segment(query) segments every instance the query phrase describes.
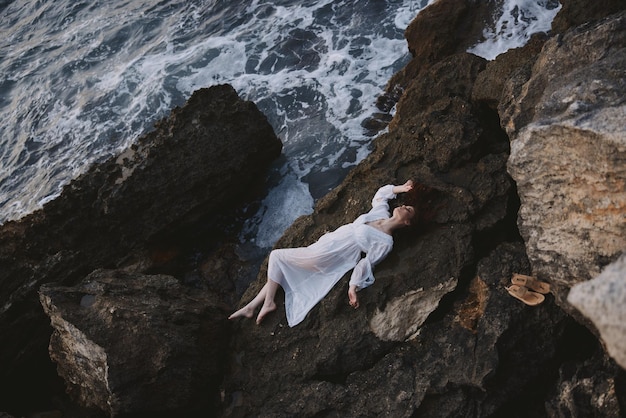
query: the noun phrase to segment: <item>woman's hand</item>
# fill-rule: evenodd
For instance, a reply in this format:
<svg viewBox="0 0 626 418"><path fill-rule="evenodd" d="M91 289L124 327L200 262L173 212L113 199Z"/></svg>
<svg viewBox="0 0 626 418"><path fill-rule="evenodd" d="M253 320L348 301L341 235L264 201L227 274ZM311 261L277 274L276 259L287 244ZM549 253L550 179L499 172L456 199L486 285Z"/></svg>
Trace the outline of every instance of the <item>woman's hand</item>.
<svg viewBox="0 0 626 418"><path fill-rule="evenodd" d="M355 309L359 308L359 304L356 287L355 285L350 285L349 288L348 292L349 300L349 304Z"/></svg>
<svg viewBox="0 0 626 418"><path fill-rule="evenodd" d="M404 193L409 191L413 189L413 182L412 180L408 180L405 184L397 186L394 186L393 191L394 194Z"/></svg>

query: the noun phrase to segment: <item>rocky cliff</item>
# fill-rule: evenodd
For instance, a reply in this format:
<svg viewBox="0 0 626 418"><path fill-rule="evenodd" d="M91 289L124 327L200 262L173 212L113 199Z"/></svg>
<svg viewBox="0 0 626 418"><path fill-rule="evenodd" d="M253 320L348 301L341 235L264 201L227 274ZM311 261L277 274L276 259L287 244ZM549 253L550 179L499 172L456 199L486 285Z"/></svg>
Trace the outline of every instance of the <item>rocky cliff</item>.
<svg viewBox="0 0 626 418"><path fill-rule="evenodd" d="M360 292L361 307L356 311L348 306L346 276L298 327L288 328L279 292L277 309L259 327L249 320L225 321L244 268L226 239L203 243L201 252L179 243L197 235L206 219L219 219L217 205L237 206L236 192L244 182L254 182L281 148L261 114L224 86L194 94L185 108L175 111L149 139L72 183L60 198L26 219L0 229L3 301L0 330L9 337L0 359L7 383L36 382L37 375L24 365L35 359L41 364L51 331L50 352L73 400L83 407L75 416L139 416L144 415L314 417L390 416L465 417L623 416L626 410L626 371L622 362L624 302L625 177L624 105L626 17L623 1L563 0L551 34L534 36L525 47L507 52L491 62L463 52L479 36L485 1L439 0L419 14L405 33L414 59L391 80L380 106L398 105L387 132L375 139L373 152L335 189L317 202L314 213L296 220L275 247L303 246L365 212L378 186L412 179L421 186L411 202L423 210L417 226L397 233L393 252L375 269L376 284ZM514 273L532 275L552 285L544 303L531 307L510 296L506 289ZM265 265L240 301L246 303L266 281ZM52 329L37 306L37 290ZM185 146L178 142L188 136L198 139ZM60 407L69 417L74 410L67 403ZM192 255L192 268L179 261ZM186 176L183 164L198 176Z"/></svg>
<svg viewBox="0 0 626 418"><path fill-rule="evenodd" d="M577 312L570 307L566 299L572 286L597 276L607 264L617 259L626 248L626 127L626 106L624 96L626 89L626 15L619 14L594 24L577 27L547 41L525 77L510 79L504 87L505 99L500 102L501 121L512 141L508 169L516 183L522 204L518 223L535 274L551 282L557 303L574 316Z"/></svg>

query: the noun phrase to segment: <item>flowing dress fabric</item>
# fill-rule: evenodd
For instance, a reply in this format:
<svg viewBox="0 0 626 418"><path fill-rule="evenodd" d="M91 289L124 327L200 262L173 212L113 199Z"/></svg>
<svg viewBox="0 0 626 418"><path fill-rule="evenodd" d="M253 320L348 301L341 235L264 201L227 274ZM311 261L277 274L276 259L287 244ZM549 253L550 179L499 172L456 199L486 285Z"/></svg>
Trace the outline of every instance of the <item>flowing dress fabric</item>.
<svg viewBox="0 0 626 418"><path fill-rule="evenodd" d="M379 189L372 200L372 209L367 213L360 216L354 221L322 236L318 241L308 247L279 249L271 251L268 263L268 278L280 284L285 292L285 304L287 320L290 327L297 325L305 318L307 314L349 270L354 269L349 283L356 285L358 291L374 283L373 267L389 253L393 246L393 237L365 223L390 218L388 200L397 197L393 192L393 185L387 185Z"/></svg>

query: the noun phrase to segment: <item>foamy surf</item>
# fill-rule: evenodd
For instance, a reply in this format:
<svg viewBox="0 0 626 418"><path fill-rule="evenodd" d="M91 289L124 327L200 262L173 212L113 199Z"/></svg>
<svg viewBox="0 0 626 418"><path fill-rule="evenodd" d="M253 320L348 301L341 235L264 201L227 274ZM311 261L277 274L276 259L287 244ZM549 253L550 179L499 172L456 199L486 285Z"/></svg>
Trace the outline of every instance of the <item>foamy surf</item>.
<svg viewBox="0 0 626 418"><path fill-rule="evenodd" d="M561 8L560 3L556 0L504 0L502 7L496 15L497 19L494 26L485 28L483 34L484 40L469 49L469 52L489 60L493 60L499 55L511 49L525 45L533 34L549 32L553 19Z"/></svg>
<svg viewBox="0 0 626 418"><path fill-rule="evenodd" d="M419 11L434 0L341 1L267 2L256 0L237 2L200 1L192 3L111 0L105 3L76 3L69 0L39 1L16 0L0 8L0 70L0 222L24 216L57 196L63 186L91 164L125 148L199 88L221 83L231 83L243 98L254 101L265 114L284 144L284 163L277 165L272 176L278 178L257 215L247 223L242 239L252 239L258 246L269 247L295 218L312 210L314 200L338 183L346 172L368 155L371 141L361 124L376 111L375 102L389 79L410 60L404 36L405 28ZM532 10L538 23L551 20L550 14L536 12L535 3L517 1L518 10ZM508 36L506 30L494 29L494 39ZM525 25L519 34L533 30L535 26Z"/></svg>

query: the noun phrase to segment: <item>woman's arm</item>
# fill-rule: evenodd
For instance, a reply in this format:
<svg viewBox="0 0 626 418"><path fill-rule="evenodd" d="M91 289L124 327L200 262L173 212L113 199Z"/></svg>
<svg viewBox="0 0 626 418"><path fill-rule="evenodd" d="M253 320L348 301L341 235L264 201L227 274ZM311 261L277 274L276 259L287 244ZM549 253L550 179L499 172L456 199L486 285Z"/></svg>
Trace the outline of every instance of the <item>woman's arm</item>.
<svg viewBox="0 0 626 418"><path fill-rule="evenodd" d="M357 286L355 285L350 285L348 290L349 302L350 306L351 306L355 309L359 308L359 303L357 293Z"/></svg>
<svg viewBox="0 0 626 418"><path fill-rule="evenodd" d="M372 207L376 208L379 206L386 205L389 200L396 198L396 194L408 192L413 189L413 180L409 180L402 185L387 185L380 188L375 194L372 200Z"/></svg>
<svg viewBox="0 0 626 418"><path fill-rule="evenodd" d="M374 266L384 259L388 255L392 248L392 245L377 245L370 249L364 258L359 261L352 272L349 284L348 297L349 295L350 305L356 308L359 306L358 298L356 293L364 288L369 286L374 283L375 279L373 272Z"/></svg>
<svg viewBox="0 0 626 418"><path fill-rule="evenodd" d="M404 193L409 191L413 189L413 182L412 180L408 180L402 185L394 186L392 190L394 194Z"/></svg>

